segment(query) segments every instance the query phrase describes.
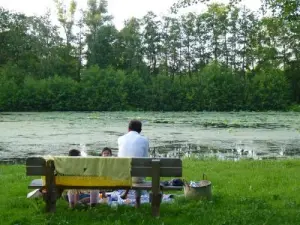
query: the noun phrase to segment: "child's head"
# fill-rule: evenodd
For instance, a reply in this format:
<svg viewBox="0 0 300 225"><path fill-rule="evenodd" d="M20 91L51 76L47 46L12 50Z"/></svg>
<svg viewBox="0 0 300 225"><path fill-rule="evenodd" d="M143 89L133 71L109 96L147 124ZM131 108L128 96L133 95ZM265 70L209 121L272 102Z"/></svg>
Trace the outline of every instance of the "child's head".
<svg viewBox="0 0 300 225"><path fill-rule="evenodd" d="M75 149L71 149L68 154L68 156L81 156L81 152L79 150Z"/></svg>
<svg viewBox="0 0 300 225"><path fill-rule="evenodd" d="M101 153L101 156L105 157L109 157L112 156L112 150L110 148L106 147L104 148L103 149Z"/></svg>

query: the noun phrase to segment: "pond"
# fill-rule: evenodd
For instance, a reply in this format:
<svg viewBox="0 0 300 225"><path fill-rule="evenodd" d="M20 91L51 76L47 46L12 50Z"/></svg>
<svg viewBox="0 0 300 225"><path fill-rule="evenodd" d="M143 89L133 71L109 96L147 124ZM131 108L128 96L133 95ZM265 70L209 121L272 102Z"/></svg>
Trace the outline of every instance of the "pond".
<svg viewBox="0 0 300 225"><path fill-rule="evenodd" d="M51 154L59 155L66 154L70 148L84 149L89 154L98 154L103 147L111 147L115 155L117 151L117 138L127 132L128 123L132 118L140 119L143 123L143 129L142 134L149 138L151 155L157 157L177 157L194 156L199 157L214 156L220 159L236 159L247 158L258 159L292 157L300 157L300 113L292 112L232 112L228 113L218 112L34 112L30 113L0 113L0 161L5 162L12 162L24 159L29 156Z"/></svg>

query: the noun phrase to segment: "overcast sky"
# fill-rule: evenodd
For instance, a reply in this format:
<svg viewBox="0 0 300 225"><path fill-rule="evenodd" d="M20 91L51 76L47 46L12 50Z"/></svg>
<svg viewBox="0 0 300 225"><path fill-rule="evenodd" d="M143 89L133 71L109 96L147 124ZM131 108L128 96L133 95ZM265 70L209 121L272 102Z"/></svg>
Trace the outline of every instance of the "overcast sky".
<svg viewBox="0 0 300 225"><path fill-rule="evenodd" d="M159 15L168 14L169 9L176 0L108 0L108 9L110 14L114 16L114 23L118 29L122 28L124 20L125 20L131 17L137 17L139 18L145 15L148 11L152 11ZM0 0L0 6L1 7L19 12L22 12L28 15L41 15L46 12L47 8L51 10L53 17L53 22L57 23L55 5L52 0ZM243 4L249 8L253 10L258 10L260 6L260 0L243 0ZM202 5L198 5L189 8L184 11L201 12L206 8ZM87 0L77 0L78 4L78 8L85 8ZM216 2L228 3L228 0L220 0ZM70 0L64 0L67 4Z"/></svg>

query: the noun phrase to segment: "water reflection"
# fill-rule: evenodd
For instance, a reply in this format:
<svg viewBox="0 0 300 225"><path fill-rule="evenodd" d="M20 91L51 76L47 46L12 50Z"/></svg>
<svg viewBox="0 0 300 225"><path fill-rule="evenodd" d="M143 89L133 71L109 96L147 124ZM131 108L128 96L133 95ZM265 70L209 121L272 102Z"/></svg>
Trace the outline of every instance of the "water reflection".
<svg viewBox="0 0 300 225"><path fill-rule="evenodd" d="M268 152L258 151L247 146L242 144L238 144L234 147L229 149L218 149L211 146L198 145L194 144L171 144L169 145L159 146L151 149L150 153L151 157L176 157L180 158L191 157L201 158L206 157L215 157L219 159L229 159L233 160L246 159L244 158L251 159L260 159L279 158L283 158L294 157L299 156L300 152L300 147L294 147L290 148L287 146L280 146L280 150L274 151L272 153Z"/></svg>

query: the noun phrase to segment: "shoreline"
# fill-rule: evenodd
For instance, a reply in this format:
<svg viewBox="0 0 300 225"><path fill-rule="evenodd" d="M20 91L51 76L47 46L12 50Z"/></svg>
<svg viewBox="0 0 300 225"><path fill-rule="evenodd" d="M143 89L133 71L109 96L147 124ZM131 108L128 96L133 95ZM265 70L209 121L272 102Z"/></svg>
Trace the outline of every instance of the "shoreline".
<svg viewBox="0 0 300 225"><path fill-rule="evenodd" d="M237 159L237 158L219 158L215 156L209 157L203 156L199 156L201 157L175 157L175 158L179 158L183 160L187 160L206 161L211 161L211 160L219 162L227 161L230 162L251 161L277 161L296 160L300 160L300 156L292 156L294 157L289 156L281 157L271 156L267 156L263 158L257 158L259 159L251 158L241 158ZM2 165L13 166L11 165L21 166L25 165L26 161L27 158L32 157L30 156L22 158L6 158L0 159L0 166ZM174 157L165 157L168 158L172 158ZM93 156L95 155L91 155L89 156ZM151 157L154 158L156 157Z"/></svg>
<svg viewBox="0 0 300 225"><path fill-rule="evenodd" d="M30 110L32 111L23 110L17 111L19 110L9 111L1 111L1 108L0 110L0 114L13 113L37 113L58 112L68 112L73 113L71 112L77 113L75 112L86 113L91 113L96 112L94 113L103 112L151 112L155 113L155 112L159 113L164 112L179 112L200 113L210 113L208 112L215 113L244 113L242 112L249 113L260 113L281 112L300 112L300 104L290 104L286 109L278 110L229 110L221 111L223 110L218 111L214 110L209 111L205 110L192 110L188 111L184 110L160 110L162 111L154 110L143 110L139 109L121 110Z"/></svg>

